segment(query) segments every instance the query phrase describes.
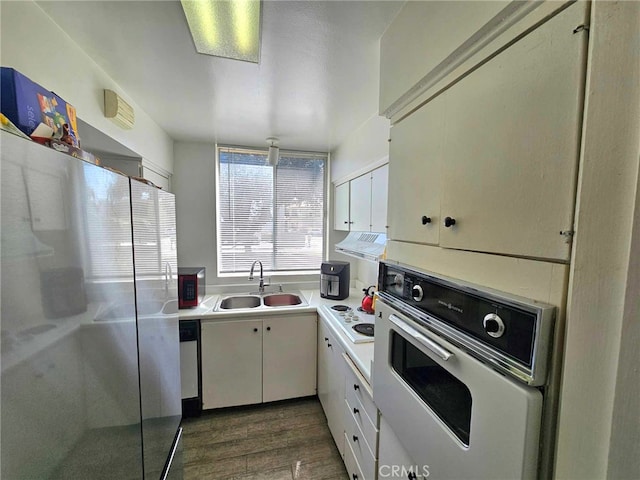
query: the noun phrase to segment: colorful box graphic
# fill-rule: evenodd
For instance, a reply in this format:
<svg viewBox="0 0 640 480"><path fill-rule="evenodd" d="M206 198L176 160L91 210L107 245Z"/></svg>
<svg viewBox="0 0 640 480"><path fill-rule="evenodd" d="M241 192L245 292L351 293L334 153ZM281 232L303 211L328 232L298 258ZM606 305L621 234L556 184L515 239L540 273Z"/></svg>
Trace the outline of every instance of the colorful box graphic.
<svg viewBox="0 0 640 480"><path fill-rule="evenodd" d="M76 111L74 107L66 102L56 94L47 90L13 68L1 67L0 72L0 109L4 115L26 134L30 135L40 123L44 123L54 131L53 137L59 139L78 148L79 142Z"/></svg>

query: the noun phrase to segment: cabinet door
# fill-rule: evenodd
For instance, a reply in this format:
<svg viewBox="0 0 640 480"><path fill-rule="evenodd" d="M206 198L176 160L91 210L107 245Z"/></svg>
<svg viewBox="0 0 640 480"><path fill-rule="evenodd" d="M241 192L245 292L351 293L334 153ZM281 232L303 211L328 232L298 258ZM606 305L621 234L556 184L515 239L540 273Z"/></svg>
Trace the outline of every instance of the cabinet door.
<svg viewBox="0 0 640 480"><path fill-rule="evenodd" d="M288 315L280 317L272 317L263 321L263 402L313 395L316 393L316 364L317 318L315 314L309 315Z"/></svg>
<svg viewBox="0 0 640 480"><path fill-rule="evenodd" d="M334 229L336 230L349 231L350 222L349 212L350 188L349 181L335 187L334 206Z"/></svg>
<svg viewBox="0 0 640 480"><path fill-rule="evenodd" d="M329 428L340 453L344 457L344 399L345 393L344 386L345 378L344 361L342 357L344 351L322 318L320 324L318 346L318 394L326 416Z"/></svg>
<svg viewBox="0 0 640 480"><path fill-rule="evenodd" d="M354 179L350 181L350 231L370 231L371 227L371 172Z"/></svg>
<svg viewBox="0 0 640 480"><path fill-rule="evenodd" d="M443 152L443 143L445 131L445 114L446 100L445 96L440 96L394 126L391 131L389 174L388 216L389 222L389 237L393 240L432 244L437 244L439 240L441 164Z"/></svg>
<svg viewBox="0 0 640 480"><path fill-rule="evenodd" d="M262 320L244 320L225 322L202 322L201 329L201 346L203 405L205 409L260 403L262 399Z"/></svg>
<svg viewBox="0 0 640 480"><path fill-rule="evenodd" d="M447 92L447 126L443 172L442 217L453 217L456 222L454 226L441 229L440 246L539 258L569 260L570 246L559 232L572 229L580 135L585 59L586 35L573 34L573 29L584 22L584 6L575 4L553 18L459 82Z"/></svg>
<svg viewBox="0 0 640 480"><path fill-rule="evenodd" d="M378 471L380 477L403 479L407 478L422 479L429 476L429 464L421 464L413 461L400 443L396 436L384 417L380 417L379 444L378 457ZM416 475L409 476L410 472Z"/></svg>
<svg viewBox="0 0 640 480"><path fill-rule="evenodd" d="M386 233L387 223L388 180L389 172L388 164L372 171L371 176L371 232L377 232Z"/></svg>

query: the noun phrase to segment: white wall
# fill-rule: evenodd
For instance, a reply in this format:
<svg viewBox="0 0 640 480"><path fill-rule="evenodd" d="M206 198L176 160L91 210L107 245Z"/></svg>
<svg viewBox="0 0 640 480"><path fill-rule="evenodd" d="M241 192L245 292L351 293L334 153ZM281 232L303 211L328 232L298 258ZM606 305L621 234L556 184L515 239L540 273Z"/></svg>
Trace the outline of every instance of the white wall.
<svg viewBox="0 0 640 480"><path fill-rule="evenodd" d="M173 172L173 141L87 54L56 24L45 13L34 1L9 2L1 1L0 5L1 37L0 62L3 66L12 67L49 90L53 91L76 108L78 117L137 153L141 157L169 172ZM103 89L114 90L126 100L135 110L136 119L134 128L130 130L122 129L103 116ZM70 15L74 14L70 4Z"/></svg>
<svg viewBox="0 0 640 480"><path fill-rule="evenodd" d="M638 478L640 474L640 385L638 345L640 341L639 288L639 263L640 198L638 190L640 159L640 40L637 33L640 22L640 2L596 2L592 4L586 101L576 220L576 235L572 255L564 365L559 422L556 476L562 479Z"/></svg>
<svg viewBox="0 0 640 480"><path fill-rule="evenodd" d="M349 134L331 154L331 181L335 182L365 168L371 164L388 156L389 148L388 144L390 123L388 119L374 114L358 128ZM377 108L377 104L372 107Z"/></svg>
<svg viewBox="0 0 640 480"><path fill-rule="evenodd" d="M176 196L178 264L184 267L206 267L206 285L223 285L246 286L250 289L255 288L255 282L248 282L248 270L246 275L217 278L216 192L215 167L215 144L188 142L175 142L174 149L175 171L172 177L172 190ZM319 275L281 275L265 278L273 284L296 284L296 288L309 287L319 287Z"/></svg>

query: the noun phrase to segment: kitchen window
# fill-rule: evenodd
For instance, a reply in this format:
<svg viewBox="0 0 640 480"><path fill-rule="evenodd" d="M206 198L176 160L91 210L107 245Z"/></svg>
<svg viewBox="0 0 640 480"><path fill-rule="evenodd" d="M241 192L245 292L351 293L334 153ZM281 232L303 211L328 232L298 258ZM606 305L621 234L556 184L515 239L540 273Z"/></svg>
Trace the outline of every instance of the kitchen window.
<svg viewBox="0 0 640 480"><path fill-rule="evenodd" d="M261 260L265 271L296 274L317 273L324 256L325 182L327 155L321 153L281 151L277 166L270 166L267 160L268 149L250 149L234 147L217 147L218 169L217 227L218 235L218 269L220 274L248 273L253 261Z"/></svg>

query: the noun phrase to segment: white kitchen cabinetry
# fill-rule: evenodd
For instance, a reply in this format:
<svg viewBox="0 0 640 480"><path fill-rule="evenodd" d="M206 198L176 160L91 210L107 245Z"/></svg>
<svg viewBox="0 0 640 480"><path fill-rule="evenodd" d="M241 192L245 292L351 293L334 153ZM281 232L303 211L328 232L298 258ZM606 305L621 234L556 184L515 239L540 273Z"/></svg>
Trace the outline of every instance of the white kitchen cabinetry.
<svg viewBox="0 0 640 480"><path fill-rule="evenodd" d="M344 458L345 452L344 434L345 430L344 421L345 365L342 357L344 350L331 331L326 321L320 317L318 332L318 395L326 416L329 428L340 453Z"/></svg>
<svg viewBox="0 0 640 480"><path fill-rule="evenodd" d="M389 168L386 164L378 168L335 187L334 226L335 230L386 233L387 217L388 177Z"/></svg>
<svg viewBox="0 0 640 480"><path fill-rule="evenodd" d="M273 317L263 320L263 388L262 401L267 402L289 398L294 398L312 395L316 395L316 344L317 318L315 314L304 314L302 315L289 315L278 317Z"/></svg>
<svg viewBox="0 0 640 480"><path fill-rule="evenodd" d="M262 320L236 320L223 322L201 322L201 347L203 408L207 409L239 405L253 404L262 402Z"/></svg>
<svg viewBox="0 0 640 480"><path fill-rule="evenodd" d="M392 128L390 188L394 193L390 207L391 239L439 245L443 247L546 259L569 260L570 244L560 232L572 230L580 134L586 36L573 33L573 29L584 21L584 11L578 4L567 9L501 53L403 121Z"/></svg>
<svg viewBox="0 0 640 480"><path fill-rule="evenodd" d="M389 184L393 195L389 196L388 208L389 226L389 238L394 240L437 245L439 241L441 165L442 161L445 127L445 96L441 95L404 120L393 127L391 131Z"/></svg>
<svg viewBox="0 0 640 480"><path fill-rule="evenodd" d="M350 207L349 203L350 199L350 182L346 182L335 187L334 204L334 230L349 231L350 221Z"/></svg>
<svg viewBox="0 0 640 480"><path fill-rule="evenodd" d="M351 451L354 455L364 479L376 479L378 447L378 411L373 401L372 393L370 385L360 373L348 356L344 355L345 365L345 393L344 410L346 442L348 442ZM345 464L349 467L345 455ZM345 446L345 454L348 450Z"/></svg>
<svg viewBox="0 0 640 480"><path fill-rule="evenodd" d="M350 181L350 231L370 231L371 223L371 172Z"/></svg>
<svg viewBox="0 0 640 480"><path fill-rule="evenodd" d="M409 456L386 421L384 417L380 416L379 445L379 455L378 466L379 478L400 479L405 479L409 478L418 479L424 479L430 476L430 466L427 464L414 462Z"/></svg>
<svg viewBox="0 0 640 480"><path fill-rule="evenodd" d="M258 403L312 395L316 394L316 316L312 314L275 316L264 319L201 322L203 408L207 409Z"/></svg>
<svg viewBox="0 0 640 480"><path fill-rule="evenodd" d="M386 165L376 169L371 172L371 231L385 233L387 228L387 215L389 172L389 167L387 163Z"/></svg>

